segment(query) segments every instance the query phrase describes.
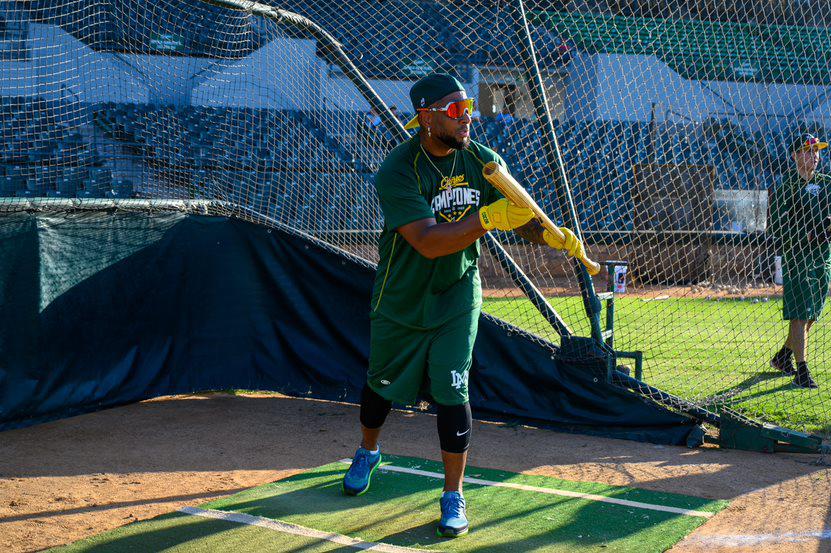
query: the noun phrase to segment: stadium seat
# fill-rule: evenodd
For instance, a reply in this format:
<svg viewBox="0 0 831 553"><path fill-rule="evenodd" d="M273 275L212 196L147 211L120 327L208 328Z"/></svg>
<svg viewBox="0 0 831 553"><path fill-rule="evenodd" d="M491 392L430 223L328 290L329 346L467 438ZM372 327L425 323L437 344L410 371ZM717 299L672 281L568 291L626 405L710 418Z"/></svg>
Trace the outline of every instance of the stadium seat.
<svg viewBox="0 0 831 553"><path fill-rule="evenodd" d="M0 196L5 197L13 197L17 193L18 187L13 177L9 176L0 177Z"/></svg>
<svg viewBox="0 0 831 553"><path fill-rule="evenodd" d="M96 198L100 198L104 197L103 193L96 190L86 189L77 190L76 197L86 199Z"/></svg>

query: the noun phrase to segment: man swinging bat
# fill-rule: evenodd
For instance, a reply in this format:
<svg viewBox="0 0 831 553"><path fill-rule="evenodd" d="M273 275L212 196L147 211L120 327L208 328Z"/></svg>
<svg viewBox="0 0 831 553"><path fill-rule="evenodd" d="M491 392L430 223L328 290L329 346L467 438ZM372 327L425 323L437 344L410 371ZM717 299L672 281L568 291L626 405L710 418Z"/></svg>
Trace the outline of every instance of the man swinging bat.
<svg viewBox="0 0 831 553"><path fill-rule="evenodd" d="M480 253L478 239L491 230L513 230L527 240L566 251L567 255L585 258L584 246L568 228L558 236L538 224L531 209L516 206L505 199L481 176L484 165L492 161L504 166L504 161L493 151L469 138L473 103L458 80L447 74L430 74L412 85L410 96L416 115L404 128L419 128L418 134L391 151L377 173L375 184L385 223L379 241L379 260L371 302L371 341L367 382L363 389L360 413L362 440L342 483L345 494L360 495L368 490L372 474L382 460L377 440L393 401L410 406L420 392L430 395L437 408L437 422L445 479L440 504L441 516L436 533L451 538L468 532L462 485L473 420L468 399L469 372L480 312L482 295L477 263Z"/></svg>

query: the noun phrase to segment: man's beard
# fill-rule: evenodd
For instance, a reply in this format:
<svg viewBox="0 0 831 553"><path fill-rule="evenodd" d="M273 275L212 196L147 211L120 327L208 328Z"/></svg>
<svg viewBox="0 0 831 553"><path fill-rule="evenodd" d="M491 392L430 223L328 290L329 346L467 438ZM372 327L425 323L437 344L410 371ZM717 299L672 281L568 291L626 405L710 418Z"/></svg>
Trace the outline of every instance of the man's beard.
<svg viewBox="0 0 831 553"><path fill-rule="evenodd" d="M465 137L461 140L457 139L454 135L444 134L446 135L437 135L436 138L448 147L458 150L463 150L467 149L470 143L470 136Z"/></svg>

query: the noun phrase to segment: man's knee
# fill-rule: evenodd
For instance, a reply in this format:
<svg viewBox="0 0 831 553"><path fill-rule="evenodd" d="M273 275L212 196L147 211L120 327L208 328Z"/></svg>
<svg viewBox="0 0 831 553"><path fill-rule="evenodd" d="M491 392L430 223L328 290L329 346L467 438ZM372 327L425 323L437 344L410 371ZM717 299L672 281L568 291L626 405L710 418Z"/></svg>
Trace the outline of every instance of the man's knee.
<svg viewBox="0 0 831 553"><path fill-rule="evenodd" d="M437 416L437 424L441 448L444 451L450 453L464 453L469 447L472 428L472 416L469 401L462 404L449 406L445 405L437 404L438 415Z"/></svg>
<svg viewBox="0 0 831 553"><path fill-rule="evenodd" d="M360 415L360 421L363 426L370 429L380 428L384 423L387 416L391 408L391 402L382 397L370 388L368 384L365 384L362 393Z"/></svg>

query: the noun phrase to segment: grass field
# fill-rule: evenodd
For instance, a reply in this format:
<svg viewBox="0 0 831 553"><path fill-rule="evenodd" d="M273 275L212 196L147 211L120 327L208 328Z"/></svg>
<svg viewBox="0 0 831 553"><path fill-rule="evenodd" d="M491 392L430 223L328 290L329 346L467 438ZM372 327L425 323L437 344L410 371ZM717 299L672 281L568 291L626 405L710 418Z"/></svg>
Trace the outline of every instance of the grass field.
<svg viewBox="0 0 831 553"><path fill-rule="evenodd" d="M780 347L785 335L785 323L781 317L781 299L768 300L645 299L621 296L615 299L615 348L622 351L640 350L644 352L644 380L654 386L713 409L726 405L736 407L763 420L791 428L825 434L831 433L831 340L826 321L821 318L812 331L809 354L813 374L820 386L820 390L802 390L793 385L791 379L771 370L768 365L770 357ZM515 325L557 342L557 336L527 299L487 299L483 310ZM579 297L556 297L548 300L578 335L588 336L591 332Z"/></svg>
<svg viewBox="0 0 831 553"><path fill-rule="evenodd" d="M725 501L715 501L683 495L468 467L466 489L471 530L464 538L449 540L435 536L442 471L440 462L405 457L387 456L381 469L375 473L371 490L360 497L346 497L341 490L341 481L348 464L336 462L207 504L131 525L55 550L63 552L187 551L341 551L370 548L382 551L535 551L558 552L592 549L642 553L665 551L729 504Z"/></svg>

